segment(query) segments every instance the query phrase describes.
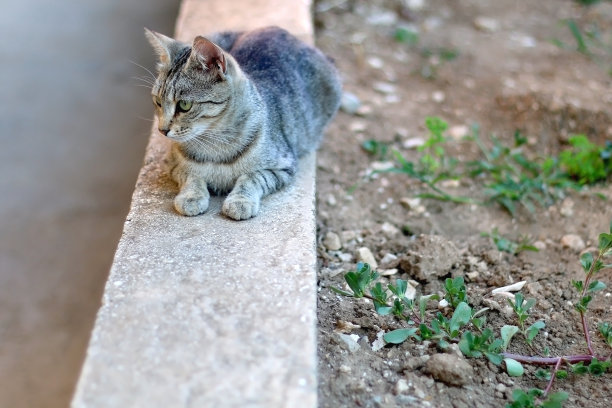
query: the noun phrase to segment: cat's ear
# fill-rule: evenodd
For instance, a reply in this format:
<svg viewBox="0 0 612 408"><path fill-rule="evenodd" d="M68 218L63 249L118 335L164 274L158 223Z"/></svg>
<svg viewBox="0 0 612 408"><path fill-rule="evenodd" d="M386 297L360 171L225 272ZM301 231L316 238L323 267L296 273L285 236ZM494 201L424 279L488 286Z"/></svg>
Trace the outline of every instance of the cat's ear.
<svg viewBox="0 0 612 408"><path fill-rule="evenodd" d="M184 46L184 44L164 35L145 28L145 35L153 48L156 52L158 54L161 67L169 66L174 58Z"/></svg>
<svg viewBox="0 0 612 408"><path fill-rule="evenodd" d="M204 37L198 36L193 40L192 51L190 58L190 66L210 71L217 71L222 78L224 78L227 71L226 59L222 50L216 45Z"/></svg>

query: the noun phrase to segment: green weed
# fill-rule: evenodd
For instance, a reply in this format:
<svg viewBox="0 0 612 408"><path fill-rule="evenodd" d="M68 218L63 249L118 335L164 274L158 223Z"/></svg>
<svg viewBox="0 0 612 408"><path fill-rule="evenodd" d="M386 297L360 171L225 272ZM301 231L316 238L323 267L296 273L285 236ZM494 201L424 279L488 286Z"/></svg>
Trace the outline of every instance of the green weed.
<svg viewBox="0 0 612 408"><path fill-rule="evenodd" d="M520 236L517 242L510 239L499 234L498 229L494 228L491 232L492 233L482 232L480 236L490 237L493 241L499 251L506 252L515 255L521 252L525 251L529 251L538 252L538 249L532 245L532 239L527 236Z"/></svg>
<svg viewBox="0 0 612 408"><path fill-rule="evenodd" d="M337 294L356 298L365 297L372 300L377 313L384 316L389 315L398 319L402 327L383 334L384 342L391 344L399 344L411 339L418 342L426 340L435 342L440 349L446 349L454 342L466 357L477 358L485 357L495 365L504 365L509 376L521 376L524 371L523 365L551 366L552 370L537 369L536 376L549 382L545 389L517 390L513 391L513 400L507 407L515 408L540 407L560 407L569 396L563 392L551 392L554 380L567 378L571 374L589 374L599 376L609 371L612 363L610 353L603 355L594 352L587 320L588 307L595 293L605 288L605 284L593 278L604 268L612 268L612 264L605 264L603 259L612 255L612 221L608 232L599 235L597 256L585 252L579 259L585 274L585 280L572 282L581 298L575 307L580 315L585 341L588 353L550 357L546 348L544 357L510 353L506 352L514 335L520 332L530 346L537 335L546 325L540 320L528 325L531 310L536 303L536 299L526 299L519 293L509 302L517 317L518 325L504 325L496 336L496 329L487 325L485 314L489 308L476 310L471 306L463 277L447 278L444 285L444 299L448 304L447 311L432 312L426 307L430 301L441 299L437 294L424 295L414 299L406 298L407 282L400 278L384 287L381 282L376 282L378 275L366 264L358 263L356 271L349 271L344 277L350 291L332 287ZM599 332L607 344L612 348L612 324L605 322L599 325Z"/></svg>

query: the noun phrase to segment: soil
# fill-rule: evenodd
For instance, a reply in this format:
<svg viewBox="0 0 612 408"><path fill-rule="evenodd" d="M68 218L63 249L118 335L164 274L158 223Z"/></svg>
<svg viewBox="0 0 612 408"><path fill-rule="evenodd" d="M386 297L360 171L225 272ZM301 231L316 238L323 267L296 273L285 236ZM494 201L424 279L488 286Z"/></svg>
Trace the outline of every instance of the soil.
<svg viewBox="0 0 612 408"><path fill-rule="evenodd" d="M412 161L421 154L409 144L428 135L423 124L427 116L438 116L450 124L450 134L458 139L474 124L479 124L481 139L490 144L491 134L510 145L517 130L528 137L528 151L534 155L552 155L567 146L569 135L583 133L599 145L612 138L612 81L609 72L612 62L612 45L590 47L591 56L580 53L564 19L573 18L581 28L597 24L604 40L612 38L612 3L606 1L587 8L569 0L483 0L375 1L327 0L314 4L318 46L335 61L343 76L345 91L356 96L360 102L357 112L347 104L330 127L318 155L319 317L319 403L321 407L502 407L510 401L513 389L546 388L546 382L535 378L535 367L527 366L524 377L509 377L503 368L481 359L465 359L455 354L458 364L469 363L460 382L436 374L440 354L453 354L438 349L435 343L409 341L376 349L377 333L404 326L390 316L377 316L370 301L337 296L329 287L345 287L342 274L355 269L359 248L368 247L379 264L383 285L398 278L415 281L417 295L441 292L445 277L465 276L470 302L476 307L490 306L487 321L498 330L505 324L516 324L504 300L491 294L493 288L524 280L528 282L521 292L537 300L532 321L543 319L547 327L538 335L532 349L520 340L512 341L509 352L540 355L546 347L552 355L580 354L586 349L578 314L573 307L577 297L570 280L583 278L578 255L596 246L598 234L607 230L612 218L612 190L609 184L600 184L580 192L567 192L567 197L548 207L536 207L534 212L520 210L514 218L499 205L458 204L427 199L413 200L426 189L418 181L403 174L381 173L371 176L372 170L386 165L360 147L364 141L372 139L388 144ZM608 407L612 396L611 372L600 377L575 375L556 381L552 389L566 391L570 395L564 407ZM589 324L596 349L606 356L610 353L594 329L600 321L612 321L610 290L600 291L590 306ZM516 255L500 252L489 238L480 234L495 229L507 237L529 236L541 248L539 252L523 251ZM477 180L466 178L446 186L452 194L484 198L483 186ZM472 143L455 140L446 144L447 153L462 160L474 159L478 153ZM399 27L418 33L418 42L398 41L393 37ZM585 244L569 247L562 238L569 234L578 235ZM598 279L612 285L612 270L603 270Z"/></svg>

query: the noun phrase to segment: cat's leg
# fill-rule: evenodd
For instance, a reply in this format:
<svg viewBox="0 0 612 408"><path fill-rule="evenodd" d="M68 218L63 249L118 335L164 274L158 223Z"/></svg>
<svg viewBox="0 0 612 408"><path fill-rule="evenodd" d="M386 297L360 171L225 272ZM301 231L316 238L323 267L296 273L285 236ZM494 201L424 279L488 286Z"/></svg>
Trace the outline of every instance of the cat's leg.
<svg viewBox="0 0 612 408"><path fill-rule="evenodd" d="M295 173L295 169L291 168L286 169L270 170L261 170L240 176L236 182L234 187L227 197L222 206L222 213L228 217L237 220L242 220L254 217L259 212L260 202L263 197L276 191L291 183Z"/></svg>
<svg viewBox="0 0 612 408"><path fill-rule="evenodd" d="M181 214L187 216L195 216L204 213L209 207L210 194L206 184L202 179L194 176L187 176L182 184L180 182L180 191L174 200L174 208Z"/></svg>

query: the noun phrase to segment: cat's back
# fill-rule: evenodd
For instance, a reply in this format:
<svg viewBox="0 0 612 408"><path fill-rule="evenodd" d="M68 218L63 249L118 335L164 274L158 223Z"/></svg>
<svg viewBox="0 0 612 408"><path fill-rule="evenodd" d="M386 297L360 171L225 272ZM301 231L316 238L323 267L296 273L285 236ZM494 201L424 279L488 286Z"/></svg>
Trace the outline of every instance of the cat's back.
<svg viewBox="0 0 612 408"><path fill-rule="evenodd" d="M318 143L323 129L338 109L341 95L341 83L337 70L331 61L319 50L302 42L285 30L277 27L268 27L241 34L236 40L229 51L247 76L252 80L266 102L273 120L283 133L291 139L299 154L312 150Z"/></svg>

